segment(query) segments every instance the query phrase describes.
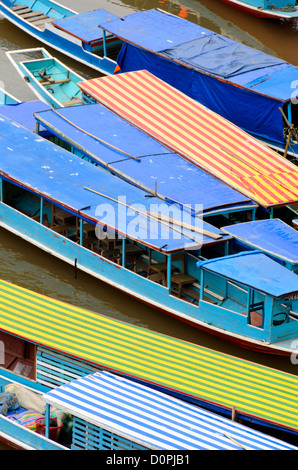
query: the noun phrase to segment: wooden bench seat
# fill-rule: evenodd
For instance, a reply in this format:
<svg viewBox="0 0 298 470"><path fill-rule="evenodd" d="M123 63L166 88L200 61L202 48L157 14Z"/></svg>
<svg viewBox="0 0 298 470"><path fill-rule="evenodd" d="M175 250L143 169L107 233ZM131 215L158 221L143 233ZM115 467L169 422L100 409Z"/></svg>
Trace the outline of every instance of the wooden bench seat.
<svg viewBox="0 0 298 470"><path fill-rule="evenodd" d="M82 102L83 101L79 98L75 98L77 99L70 100L65 102L63 102L64 106L70 106L74 104L78 104Z"/></svg>

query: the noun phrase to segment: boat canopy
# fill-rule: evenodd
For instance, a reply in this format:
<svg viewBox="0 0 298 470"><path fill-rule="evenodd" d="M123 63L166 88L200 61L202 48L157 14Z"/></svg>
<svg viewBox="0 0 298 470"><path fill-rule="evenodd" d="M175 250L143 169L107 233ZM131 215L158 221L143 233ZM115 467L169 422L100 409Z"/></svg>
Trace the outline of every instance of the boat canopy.
<svg viewBox="0 0 298 470"><path fill-rule="evenodd" d="M266 220L259 220L226 226L220 229L229 234L241 242L257 250L259 250L292 264L298 264L298 232L293 228L279 219L268 219Z"/></svg>
<svg viewBox="0 0 298 470"><path fill-rule="evenodd" d="M298 170L296 166L225 119L158 78L145 69L131 72L93 79L78 83L83 92L91 96L111 110L196 165L264 207L282 206L298 200Z"/></svg>
<svg viewBox="0 0 298 470"><path fill-rule="evenodd" d="M118 17L106 23L101 23L100 26L125 41L144 49L165 55L172 60L176 60L190 67L201 70L225 79L249 72L254 71L259 74L261 69L265 69L286 63L282 60L259 51L185 20L165 13L157 9L152 9L147 11L140 11L120 18Z"/></svg>
<svg viewBox="0 0 298 470"><path fill-rule="evenodd" d="M199 268L216 274L274 297L280 297L289 295L298 292L298 279L297 275L293 273L278 263L259 251L251 251L209 260L205 261L200 261L196 263Z"/></svg>
<svg viewBox="0 0 298 470"><path fill-rule="evenodd" d="M35 101L23 102L15 104L4 105L0 107L0 113L10 119L18 123L27 129L34 131L36 127L36 121L33 115L35 111L38 112L44 110L50 109L50 107L42 101L37 100Z"/></svg>
<svg viewBox="0 0 298 470"><path fill-rule="evenodd" d="M140 242L154 249L159 250L165 253L199 248L203 244L215 243L231 238L206 222L190 214L186 215L180 208L166 203L143 190L113 175L104 169L91 164L38 136L0 114L1 139L0 144L0 174L5 178L24 187L86 219L91 220L111 231ZM159 213L163 219L170 218L187 223L196 230L177 225L173 225L155 218L151 213Z"/></svg>
<svg viewBox="0 0 298 470"><path fill-rule="evenodd" d="M79 150L115 172L135 183L153 192L156 191L167 200L180 202L187 210L187 206L193 207L197 204L202 205L202 209L205 214L211 211L227 211L235 207L247 210L257 206L249 199L183 158L100 104L80 106L36 113L34 118L52 133L69 143ZM132 158L122 153L117 153L114 147L120 148L128 154L136 158ZM109 142L113 147L106 146L104 142Z"/></svg>
<svg viewBox="0 0 298 470"><path fill-rule="evenodd" d="M56 27L81 40L86 43L90 43L91 42L103 38L103 31L98 25L103 22L108 22L120 17L114 14L103 9L99 9L83 13L77 14L64 18L56 20L52 22Z"/></svg>
<svg viewBox="0 0 298 470"><path fill-rule="evenodd" d="M246 449L257 450L297 449L296 447L222 417L193 405L189 404L148 387L114 375L108 372L97 372L63 385L44 394L45 402L69 413L85 421L138 444L150 449L167 450L238 450Z"/></svg>
<svg viewBox="0 0 298 470"><path fill-rule="evenodd" d="M43 295L0 279L0 330L54 351L115 372L145 382L196 403L211 403L223 409L231 410L234 405L240 414L248 415L249 421L260 420L272 425L298 430L298 418L297 414L298 400L297 390L298 384L298 376L254 363L175 338L113 318L112 314L108 316Z"/></svg>

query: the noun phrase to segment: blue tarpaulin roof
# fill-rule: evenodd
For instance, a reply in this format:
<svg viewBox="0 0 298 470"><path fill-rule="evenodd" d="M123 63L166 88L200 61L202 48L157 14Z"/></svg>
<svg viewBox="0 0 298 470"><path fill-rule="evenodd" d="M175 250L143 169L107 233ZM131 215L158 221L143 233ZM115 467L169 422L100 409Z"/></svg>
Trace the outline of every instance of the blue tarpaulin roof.
<svg viewBox="0 0 298 470"><path fill-rule="evenodd" d="M291 445L230 420L145 386L114 375L108 372L98 372L58 387L44 395L46 402L65 411L87 422L130 440L149 449L168 450L236 450L258 450L297 449Z"/></svg>
<svg viewBox="0 0 298 470"><path fill-rule="evenodd" d="M119 17L114 14L103 9L100 9L84 13L76 14L68 17L53 21L53 24L60 29L81 40L86 43L99 39L103 37L103 33L99 26L100 23L110 21Z"/></svg>
<svg viewBox="0 0 298 470"><path fill-rule="evenodd" d="M81 149L88 155L98 159L111 170L121 172L124 176L154 192L157 182L157 192L169 200L174 200L186 205L202 204L204 213L214 210L222 210L236 206L242 206L246 209L253 205L252 201L170 150L155 140L100 104L77 107L59 109L58 113L52 110L35 114L36 119L52 132ZM128 153L141 159L139 161L128 157L103 144L92 136L99 138Z"/></svg>
<svg viewBox="0 0 298 470"><path fill-rule="evenodd" d="M238 84L238 78L242 85L250 83L255 79L271 73L281 68L272 90L277 98L288 99L291 95L291 90L284 90L283 79L287 77L289 67L296 72L296 80L298 76L297 68L290 66L283 60L257 50L178 17L168 14L157 9L152 9L147 11L137 12L120 18L116 18L108 23L101 23L100 26L126 42L150 51L159 53L195 69L202 70L213 75L233 81ZM254 89L262 88L262 92L266 93L267 82L263 82L259 85L254 84Z"/></svg>
<svg viewBox="0 0 298 470"><path fill-rule="evenodd" d="M48 105L41 101L37 101L27 102L22 102L17 104L5 105L0 106L0 113L5 116L17 122L24 127L32 131L35 130L36 125L36 121L33 115L34 112L51 109Z"/></svg>
<svg viewBox="0 0 298 470"><path fill-rule="evenodd" d="M257 251L250 252L243 252L238 254L210 260L197 262L197 266L205 270L210 271L221 276L275 297L283 296L298 291L298 276L264 254Z"/></svg>
<svg viewBox="0 0 298 470"><path fill-rule="evenodd" d="M278 219L269 219L267 220L260 220L223 227L222 230L251 247L265 252L269 255L273 255L282 260L290 262L294 264L298 262L298 232L287 224Z"/></svg>
<svg viewBox="0 0 298 470"><path fill-rule="evenodd" d="M148 197L148 193L126 182L103 169L83 160L24 128L0 114L0 173L6 178L42 195L47 199L78 213L83 217L88 218L133 239L165 252L177 251L192 247L194 248L203 243L210 243L231 237L225 235L221 236L221 232L216 228L205 222L185 214L171 206L172 212L167 204L155 197ZM147 216L148 212L160 212L162 215L183 221L213 233L212 237L179 227L171 227L167 224L160 223Z"/></svg>

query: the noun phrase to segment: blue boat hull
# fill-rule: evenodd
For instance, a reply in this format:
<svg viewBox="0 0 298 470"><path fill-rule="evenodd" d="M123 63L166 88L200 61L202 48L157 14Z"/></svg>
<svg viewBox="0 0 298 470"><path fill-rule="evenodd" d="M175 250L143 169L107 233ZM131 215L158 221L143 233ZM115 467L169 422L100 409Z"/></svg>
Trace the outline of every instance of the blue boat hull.
<svg viewBox="0 0 298 470"><path fill-rule="evenodd" d="M97 56L83 49L82 42L70 36L69 40L66 35L61 36L55 33L55 27L50 28L49 24L43 31L31 25L16 14L7 6L2 1L0 4L0 11L10 22L30 35L48 46L53 48L77 61L98 71L104 74L112 74L115 69L116 63L108 58Z"/></svg>

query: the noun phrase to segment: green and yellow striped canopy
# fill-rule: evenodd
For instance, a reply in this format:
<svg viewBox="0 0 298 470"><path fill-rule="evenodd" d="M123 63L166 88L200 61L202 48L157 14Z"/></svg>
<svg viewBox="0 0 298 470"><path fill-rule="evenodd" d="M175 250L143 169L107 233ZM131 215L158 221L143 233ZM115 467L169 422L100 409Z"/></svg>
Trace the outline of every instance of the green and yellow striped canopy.
<svg viewBox="0 0 298 470"><path fill-rule="evenodd" d="M133 325L38 294L0 279L0 303L1 307L0 329L39 345L62 352L119 373L139 379L185 395L229 409L234 406L239 412L279 426L298 430L298 377L293 375L257 364Z"/></svg>

